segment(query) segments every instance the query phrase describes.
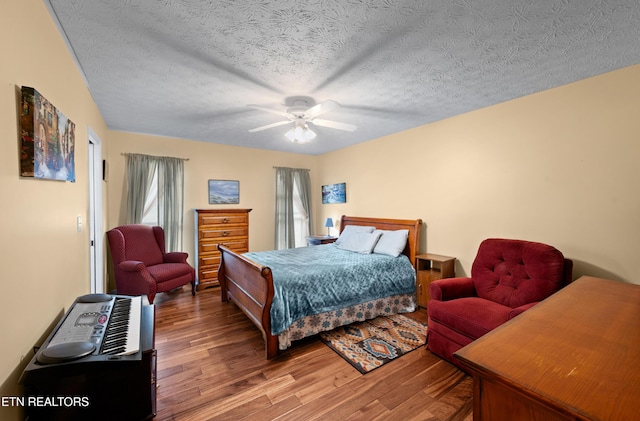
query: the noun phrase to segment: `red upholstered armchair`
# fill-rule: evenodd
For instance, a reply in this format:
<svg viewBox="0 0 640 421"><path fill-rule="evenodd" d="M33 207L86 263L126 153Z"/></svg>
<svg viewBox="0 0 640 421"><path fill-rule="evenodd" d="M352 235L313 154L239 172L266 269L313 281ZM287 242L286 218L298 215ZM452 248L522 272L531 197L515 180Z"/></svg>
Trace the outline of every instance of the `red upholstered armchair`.
<svg viewBox="0 0 640 421"><path fill-rule="evenodd" d="M431 283L429 288L430 300L427 305L428 315L428 346L431 351L459 367L465 369L453 355L459 349L530 308L571 282L573 263L554 247L541 243L518 240L502 239L487 239L482 242L472 266L470 278L451 278L438 280Z"/></svg>
<svg viewBox="0 0 640 421"><path fill-rule="evenodd" d="M113 229L107 232L110 249L113 262L117 293L125 295L146 295L152 304L157 292L166 292L189 283L192 287L192 295L195 295L195 269L186 262L188 254L183 252L165 252L165 238L163 229L157 226L137 225L125 225Z"/></svg>

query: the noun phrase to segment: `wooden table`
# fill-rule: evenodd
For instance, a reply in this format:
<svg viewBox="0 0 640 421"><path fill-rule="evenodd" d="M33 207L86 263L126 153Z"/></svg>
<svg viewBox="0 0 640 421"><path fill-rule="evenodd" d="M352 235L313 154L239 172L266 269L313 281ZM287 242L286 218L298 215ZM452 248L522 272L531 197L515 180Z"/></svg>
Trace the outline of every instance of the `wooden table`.
<svg viewBox="0 0 640 421"><path fill-rule="evenodd" d="M640 285L588 277L582 277L526 312L456 352L455 356L469 368L474 378L474 420L593 420L622 421L640 419Z"/></svg>
<svg viewBox="0 0 640 421"><path fill-rule="evenodd" d="M325 235L310 235L306 237L307 243L307 245L314 245L327 244L332 243L336 241L338 237Z"/></svg>
<svg viewBox="0 0 640 421"><path fill-rule="evenodd" d="M451 278L455 276L455 257L445 256L429 253L424 253L416 256L415 269L416 267L416 286L417 302L420 307L427 307L430 297L429 290L429 286L433 281L445 278Z"/></svg>

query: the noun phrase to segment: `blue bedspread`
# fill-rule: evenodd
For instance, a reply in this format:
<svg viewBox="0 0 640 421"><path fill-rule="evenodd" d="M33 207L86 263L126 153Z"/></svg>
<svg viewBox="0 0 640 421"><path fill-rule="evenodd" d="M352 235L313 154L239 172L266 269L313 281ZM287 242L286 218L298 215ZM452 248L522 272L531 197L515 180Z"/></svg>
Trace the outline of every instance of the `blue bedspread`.
<svg viewBox="0 0 640 421"><path fill-rule="evenodd" d="M396 257L378 254L362 254L339 249L333 244L281 250L244 253L246 257L264 266L268 266L272 269L275 292L270 312L272 335L278 335L294 322L300 318L342 308L363 302L399 294L415 293L415 271L408 258L404 255Z"/></svg>

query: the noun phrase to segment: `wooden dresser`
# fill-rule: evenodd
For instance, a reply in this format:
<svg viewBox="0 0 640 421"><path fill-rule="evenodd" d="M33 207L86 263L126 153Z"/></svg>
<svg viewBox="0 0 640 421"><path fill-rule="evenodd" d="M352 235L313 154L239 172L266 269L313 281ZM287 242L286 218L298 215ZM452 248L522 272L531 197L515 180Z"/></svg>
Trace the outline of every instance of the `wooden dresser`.
<svg viewBox="0 0 640 421"><path fill-rule="evenodd" d="M497 421L526 420L590 420L625 421L640 418L640 285L589 277L582 277L532 308L463 348L454 354L472 372L474 379L474 398L473 419Z"/></svg>
<svg viewBox="0 0 640 421"><path fill-rule="evenodd" d="M195 259L198 290L213 286L218 286L218 270L220 262L220 253L217 249L217 244L222 244L236 252L243 253L248 251L249 239L249 213L252 209L194 209L195 241Z"/></svg>

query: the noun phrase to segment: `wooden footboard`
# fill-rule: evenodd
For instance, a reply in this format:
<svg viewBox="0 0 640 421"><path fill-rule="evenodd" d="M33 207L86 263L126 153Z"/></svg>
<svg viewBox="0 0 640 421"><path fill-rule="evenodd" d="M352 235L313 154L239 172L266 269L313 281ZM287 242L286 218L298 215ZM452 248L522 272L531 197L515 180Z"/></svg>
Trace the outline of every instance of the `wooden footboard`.
<svg viewBox="0 0 640 421"><path fill-rule="evenodd" d="M273 277L271 269L241 255L220 244L217 247L221 254L221 259L218 276L221 288L221 297L223 302L233 301L250 319L261 331L266 343L266 358L271 359L278 355L278 336L271 335L271 327L270 310L274 293ZM391 230L407 229L409 231L407 245L404 252L410 260L412 265L415 265L415 259L420 243L421 220L406 220L341 216L341 232L346 225L364 225L377 227L378 229Z"/></svg>
<svg viewBox="0 0 640 421"><path fill-rule="evenodd" d="M261 331L266 344L266 356L269 360L278 354L278 337L271 334L270 310L274 292L272 273L269 267L263 266L234 252L223 245L218 245L218 249L221 253L221 261L218 276L221 288L221 296L223 302L233 301L250 319Z"/></svg>

